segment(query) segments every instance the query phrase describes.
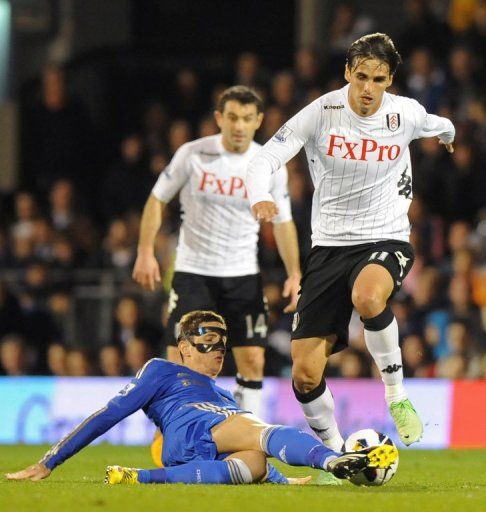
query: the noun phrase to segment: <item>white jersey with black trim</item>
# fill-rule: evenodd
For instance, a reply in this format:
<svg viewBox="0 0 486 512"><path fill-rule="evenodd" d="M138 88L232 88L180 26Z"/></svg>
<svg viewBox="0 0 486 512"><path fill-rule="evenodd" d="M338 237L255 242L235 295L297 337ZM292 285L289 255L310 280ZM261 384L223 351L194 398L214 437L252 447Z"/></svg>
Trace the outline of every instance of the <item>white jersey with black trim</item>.
<svg viewBox="0 0 486 512"><path fill-rule="evenodd" d="M454 125L448 119L429 114L418 102L412 99L385 93L380 107L374 115L367 117L358 116L350 107L348 100L349 85L326 94L303 109L287 122L263 147L250 164L247 174L247 187L251 203L273 200L269 185L273 173L304 147L312 180L315 188L312 206L312 245L336 246L351 245L390 239L408 241L410 229L407 214L411 196L411 167L408 146L411 141L418 138L437 136L445 143L451 143L455 135Z"/></svg>
<svg viewBox="0 0 486 512"><path fill-rule="evenodd" d="M175 270L209 276L232 277L255 274L259 271L257 257L257 248L259 224L252 215L245 183L247 168L250 161L260 149L260 145L252 141L247 151L241 154L229 152L224 149L221 133L213 136L205 137L185 144L178 149L169 165L159 177L151 193L159 200L167 204L180 190L180 198L183 220L180 232L175 264ZM280 166L269 180L269 190L278 206L279 214L274 223L286 222L292 220L289 193L287 186L288 176L286 166Z"/></svg>

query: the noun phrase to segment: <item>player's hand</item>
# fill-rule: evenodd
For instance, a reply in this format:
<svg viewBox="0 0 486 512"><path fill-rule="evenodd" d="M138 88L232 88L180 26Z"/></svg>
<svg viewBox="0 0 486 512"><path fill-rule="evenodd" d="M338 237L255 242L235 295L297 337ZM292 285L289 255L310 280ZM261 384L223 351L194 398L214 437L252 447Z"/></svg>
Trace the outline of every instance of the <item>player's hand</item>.
<svg viewBox="0 0 486 512"><path fill-rule="evenodd" d="M148 254L144 253L139 253L137 257L132 275L133 279L145 289L149 291L154 291L156 283L160 283L161 279L159 265L153 253Z"/></svg>
<svg viewBox="0 0 486 512"><path fill-rule="evenodd" d="M444 145L446 150L450 153L454 153L454 150L453 143L446 143L439 139L439 144Z"/></svg>
<svg viewBox="0 0 486 512"><path fill-rule="evenodd" d="M310 482L312 478L312 476L305 476L307 477L295 478L287 478L289 486L290 485L304 485Z"/></svg>
<svg viewBox="0 0 486 512"><path fill-rule="evenodd" d="M37 463L23 470L13 473L8 473L4 476L9 480L25 480L38 481L48 477L51 473L51 470L47 468L43 463Z"/></svg>
<svg viewBox="0 0 486 512"><path fill-rule="evenodd" d="M290 313L296 310L297 303L299 296L300 285L301 277L299 274L294 276L289 276L285 282L283 288L282 296L286 298L290 296L290 301L288 305L284 309L284 313Z"/></svg>
<svg viewBox="0 0 486 512"><path fill-rule="evenodd" d="M261 201L252 206L252 211L255 218L261 222L268 222L272 220L279 212L278 208L273 201Z"/></svg>

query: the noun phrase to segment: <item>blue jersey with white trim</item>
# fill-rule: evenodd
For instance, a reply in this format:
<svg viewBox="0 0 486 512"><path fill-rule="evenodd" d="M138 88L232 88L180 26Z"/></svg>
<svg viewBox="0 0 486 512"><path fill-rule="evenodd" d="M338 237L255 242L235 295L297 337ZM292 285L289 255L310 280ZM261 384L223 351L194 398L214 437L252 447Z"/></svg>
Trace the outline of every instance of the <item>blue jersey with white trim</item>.
<svg viewBox="0 0 486 512"><path fill-rule="evenodd" d="M148 361L138 373L135 378L101 409L89 417L48 451L41 461L51 470L86 446L124 418L141 409L163 433L167 431L174 432L179 427L193 421L196 417L209 412L219 415L224 418L242 411L238 407L231 393L217 386L213 379L186 367L156 358Z"/></svg>

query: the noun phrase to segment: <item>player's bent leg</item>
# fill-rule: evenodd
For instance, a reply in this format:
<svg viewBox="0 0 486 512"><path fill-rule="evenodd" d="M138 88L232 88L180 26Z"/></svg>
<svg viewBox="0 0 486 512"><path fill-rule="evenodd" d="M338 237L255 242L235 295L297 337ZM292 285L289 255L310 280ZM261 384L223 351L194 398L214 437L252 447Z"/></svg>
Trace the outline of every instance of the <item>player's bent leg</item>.
<svg viewBox="0 0 486 512"><path fill-rule="evenodd" d="M260 482L264 479L267 473L267 457L263 452L255 450L248 450L246 451L236 452L227 457L225 461L231 462L232 465L236 463L237 469L244 478L244 483ZM230 471L234 467L230 466Z"/></svg>
<svg viewBox="0 0 486 512"><path fill-rule="evenodd" d="M266 469L265 457L263 453L249 454L245 452L239 452L240 458L234 456L224 461L212 460L198 460L176 466L149 470L129 468L118 466L107 466L104 482L111 485L124 484L128 485L143 484L160 484L175 483L198 484L245 484L260 480L264 476Z"/></svg>
<svg viewBox="0 0 486 512"><path fill-rule="evenodd" d="M178 364L182 364L182 361L180 353L178 347L172 346L168 346L167 349L167 354L166 359L171 362Z"/></svg>
<svg viewBox="0 0 486 512"><path fill-rule="evenodd" d="M353 285L352 300L364 323L364 332L366 345L381 373L385 388L385 398L403 444L409 445L420 440L423 432L423 425L417 413L408 398L403 383L403 375L401 351L399 345L399 335L397 322L387 302L394 288L392 276L388 270L382 266L375 264L368 264L360 271Z"/></svg>
<svg viewBox="0 0 486 512"><path fill-rule="evenodd" d="M259 416L260 412L262 393L265 358L264 352L265 348L258 346L239 346L231 348L234 357L238 373L236 377L237 385L234 395L239 407L243 410L248 410Z"/></svg>
<svg viewBox="0 0 486 512"><path fill-rule="evenodd" d="M306 394L317 388L322 379L326 364L332 350L333 339L327 340L326 338L314 337L315 338L296 339L291 341L292 373L292 378L295 389L302 394Z"/></svg>
<svg viewBox="0 0 486 512"><path fill-rule="evenodd" d="M238 414L229 417L211 429L212 439L216 446L218 453L233 453L241 451L252 450L261 451L260 440L260 432L269 425L257 417L251 414Z"/></svg>
<svg viewBox="0 0 486 512"><path fill-rule="evenodd" d="M351 297L354 306L363 319L375 317L383 311L386 306L388 300L393 291L394 287L393 279L389 271L383 266L376 264L368 264L360 271L353 284Z"/></svg>
<svg viewBox="0 0 486 512"><path fill-rule="evenodd" d="M272 456L290 465L305 466L322 469L327 471L329 463L333 460L339 458L343 454L334 451L323 445L312 436L293 427L271 426L265 424L251 415L242 415L229 417L212 429L212 436L219 453L249 450L259 450L267 455ZM368 459L361 458L368 464ZM340 464L335 467L340 468Z"/></svg>
<svg viewBox="0 0 486 512"><path fill-rule="evenodd" d="M336 451L341 451L344 441L340 433L334 414L334 400L331 392L323 376L328 357L331 355L336 336L331 336L327 338L313 338L293 340L291 345L293 363L292 372L294 393L302 408L309 425L327 446Z"/></svg>

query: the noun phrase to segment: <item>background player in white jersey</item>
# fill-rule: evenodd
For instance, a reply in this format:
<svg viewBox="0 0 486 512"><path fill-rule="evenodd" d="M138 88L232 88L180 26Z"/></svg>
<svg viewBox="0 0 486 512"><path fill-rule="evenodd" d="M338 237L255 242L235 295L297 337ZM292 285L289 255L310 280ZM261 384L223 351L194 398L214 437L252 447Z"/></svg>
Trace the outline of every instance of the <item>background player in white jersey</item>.
<svg viewBox="0 0 486 512"><path fill-rule="evenodd" d="M292 335L293 380L295 393L311 426L328 446L341 447L343 442L334 417L334 402L323 376L328 357L346 346L348 339L348 326L353 305L359 313L364 324L366 345L380 370L385 387L385 397L402 441L407 445L419 440L424 428L404 389L402 363L397 323L388 304L412 266L414 255L409 242L409 224L403 200L410 192L408 144L415 138L438 136L449 152L453 151L454 128L450 120L429 114L415 100L386 93L401 58L388 35L376 33L359 38L348 50L345 75L349 85L324 95L306 107L286 123L251 162L247 175L247 187L255 216L261 220L270 220L279 212L269 187L273 173L304 146L314 187L312 218L312 234L313 248L305 264Z"/></svg>
<svg viewBox="0 0 486 512"><path fill-rule="evenodd" d="M257 259L257 248L259 224L253 217L244 182L248 164L260 146L252 140L263 119L262 101L254 91L244 86L235 86L223 91L214 116L222 133L185 143L176 153L167 169L161 174L144 208L137 258L133 273L134 279L147 289L154 290L156 281L160 281L159 267L154 254L154 241L162 220L165 206L179 191L183 219L176 256L174 276L169 301L168 360L180 363L180 357L176 342L179 318L187 312L198 309L213 309L224 315L228 322L229 338L238 372L236 397L241 408L259 414L259 409L264 368L264 347L266 340L267 320ZM276 171L269 186L281 212L273 219L275 238L288 275L284 288L284 295L291 298L287 311L295 309L300 278L299 256L296 231L292 218L287 187L287 171L284 166Z"/></svg>

